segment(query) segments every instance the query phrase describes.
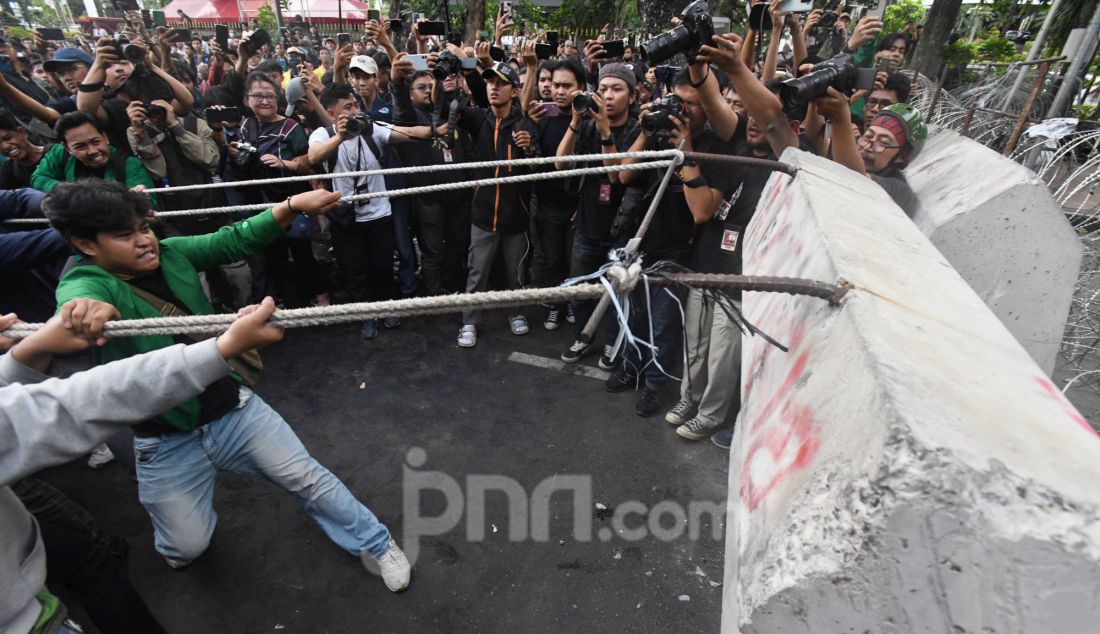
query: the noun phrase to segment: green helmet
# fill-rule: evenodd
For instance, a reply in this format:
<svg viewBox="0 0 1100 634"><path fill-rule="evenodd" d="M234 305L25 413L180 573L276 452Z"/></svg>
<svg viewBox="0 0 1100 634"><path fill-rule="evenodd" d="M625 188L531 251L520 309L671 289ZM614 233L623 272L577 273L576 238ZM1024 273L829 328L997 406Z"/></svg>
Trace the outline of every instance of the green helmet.
<svg viewBox="0 0 1100 634"><path fill-rule="evenodd" d="M897 103L882 109L875 117L888 116L895 118L905 130L907 142L911 148L910 156L915 155L922 147L928 135L928 130L919 111L906 103Z"/></svg>

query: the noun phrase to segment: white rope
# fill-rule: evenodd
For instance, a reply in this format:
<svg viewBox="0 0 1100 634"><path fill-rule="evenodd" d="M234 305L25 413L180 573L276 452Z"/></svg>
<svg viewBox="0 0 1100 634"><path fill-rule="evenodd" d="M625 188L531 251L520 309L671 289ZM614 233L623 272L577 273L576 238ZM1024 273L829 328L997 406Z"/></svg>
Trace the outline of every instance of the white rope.
<svg viewBox="0 0 1100 634"><path fill-rule="evenodd" d="M639 171L667 168L669 165L677 163L676 159L649 162L608 166L602 166L502 177L463 181L385 191L373 192L342 197L339 202L349 203L379 198L389 198L463 189L498 184L510 184L616 172ZM272 207L272 203L260 203L199 209L156 212L155 217L160 218L262 211ZM45 218L19 218L6 220L4 224L44 224L48 222ZM493 162L502 165L510 164L510 162ZM669 150L679 154L677 150Z"/></svg>
<svg viewBox="0 0 1100 634"><path fill-rule="evenodd" d="M270 323L285 328L292 328L336 324L395 316L407 316L452 313L470 307L492 309L543 303L563 303L569 301L597 298L605 292L605 287L597 282L570 286L458 294L374 302L353 303L318 307L278 310L270 317ZM104 334L111 337L216 333L226 330L236 318L234 314L216 314L109 321L104 326ZM637 283L640 270L609 273L617 292L627 292L631 289L622 284ZM0 335L12 338L22 338L41 328L42 323L19 323L10 327Z"/></svg>
<svg viewBox="0 0 1100 634"><path fill-rule="evenodd" d="M259 185L267 185L339 178L349 178L395 174L407 174L489 168L500 166L517 166L631 159L675 159L679 162L683 160L683 154L677 149L668 150L576 155L564 157L544 157L420 166L412 166L344 172L326 173L242 181L229 181L181 186L174 186L146 189L146 193L174 193L198 190Z"/></svg>

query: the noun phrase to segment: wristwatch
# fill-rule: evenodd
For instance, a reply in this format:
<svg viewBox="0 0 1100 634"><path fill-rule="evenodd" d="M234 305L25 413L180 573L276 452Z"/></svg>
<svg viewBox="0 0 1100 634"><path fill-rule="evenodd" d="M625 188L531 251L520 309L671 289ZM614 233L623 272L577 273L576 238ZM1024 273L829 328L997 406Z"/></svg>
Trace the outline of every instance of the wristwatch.
<svg viewBox="0 0 1100 634"><path fill-rule="evenodd" d="M615 142L613 136L610 136L606 138L601 138L600 141L601 146L614 146Z"/></svg>

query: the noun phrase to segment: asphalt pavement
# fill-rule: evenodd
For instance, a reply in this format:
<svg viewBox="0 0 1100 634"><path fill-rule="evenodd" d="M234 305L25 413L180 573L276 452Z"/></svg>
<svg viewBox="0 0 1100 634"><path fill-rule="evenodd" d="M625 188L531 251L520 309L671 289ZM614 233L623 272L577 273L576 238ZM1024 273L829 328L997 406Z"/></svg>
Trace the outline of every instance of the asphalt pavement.
<svg viewBox="0 0 1100 634"><path fill-rule="evenodd" d="M633 393L606 394L594 354L575 367L562 365L557 357L572 340L571 325L550 333L541 326L542 310L530 310L532 333L521 338L508 333L505 312L488 312L476 349L461 349L454 345L461 319L456 315L406 319L398 330L381 330L376 341L361 341L354 325L289 331L284 341L263 351L266 368L257 392L288 420L308 449L378 515L408 552L419 544L410 590L393 595L354 558L330 542L289 494L258 478L228 473L220 475L214 505L220 517L210 550L187 570L171 571L153 549L151 524L138 500L136 484L115 464L94 472L78 461L49 471L43 477L91 510L101 524L129 540L131 575L150 607L170 632L561 632L566 631L717 632L720 621L724 533L714 507L726 500L727 454L708 442L685 442L662 417L674 402L678 385L668 384L662 414L644 420L635 415Z"/></svg>

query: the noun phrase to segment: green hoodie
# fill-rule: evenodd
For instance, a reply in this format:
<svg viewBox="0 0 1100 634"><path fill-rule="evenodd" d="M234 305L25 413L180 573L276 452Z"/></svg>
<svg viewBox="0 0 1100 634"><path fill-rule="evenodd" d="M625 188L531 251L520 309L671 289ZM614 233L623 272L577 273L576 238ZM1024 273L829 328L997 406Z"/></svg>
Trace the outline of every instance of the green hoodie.
<svg viewBox="0 0 1100 634"><path fill-rule="evenodd" d="M160 242L160 269L168 286L185 305L181 307L195 314L212 314L213 309L201 286L198 271L240 260L266 247L284 234L284 230L275 220L270 210L205 235L169 238ZM59 305L76 298L91 298L111 304L118 309L122 319L137 319L159 317L158 311L134 294L128 283L96 265L88 264L71 268L62 278L55 294ZM111 338L105 345L96 349L97 362L104 363L171 346L176 343L171 336L163 335ZM200 413L199 398L193 398L155 417L155 422L187 431L194 430Z"/></svg>
<svg viewBox="0 0 1100 634"><path fill-rule="evenodd" d="M47 151L37 166L31 177L31 186L35 189L48 193L60 182L75 182L76 159L69 154L61 143L55 145ZM154 188L154 183L138 158L128 155L125 159L125 177L123 183L129 189L142 184L148 189ZM119 151L114 146L109 146L110 157L107 163L103 179L107 181L118 181L115 169L117 162L116 156ZM157 203L155 194L149 194L154 208Z"/></svg>

